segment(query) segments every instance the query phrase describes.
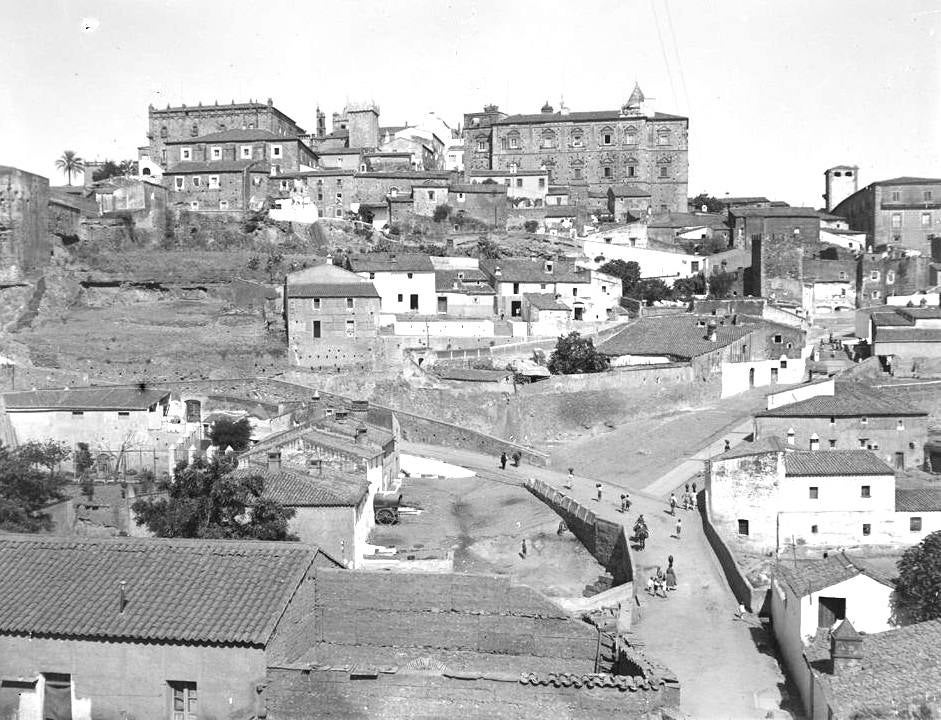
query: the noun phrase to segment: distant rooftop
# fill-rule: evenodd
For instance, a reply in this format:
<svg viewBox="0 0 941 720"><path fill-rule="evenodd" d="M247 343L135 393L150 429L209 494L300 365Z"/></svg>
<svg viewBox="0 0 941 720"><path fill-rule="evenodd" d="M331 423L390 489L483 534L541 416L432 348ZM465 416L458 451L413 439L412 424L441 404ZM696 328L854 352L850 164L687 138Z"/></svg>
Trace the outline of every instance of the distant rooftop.
<svg viewBox="0 0 941 720"><path fill-rule="evenodd" d="M53 390L49 389L3 393L3 402L8 412L87 410L94 411L117 410L147 410L170 395L170 390L166 389L145 387L140 389L101 387L84 387Z"/></svg>
<svg viewBox="0 0 941 720"><path fill-rule="evenodd" d="M179 140L167 140L166 145L186 145L217 142L221 143L228 142L277 141L301 141L300 137L292 135L281 135L265 129L255 128L236 128Z"/></svg>
<svg viewBox="0 0 941 720"><path fill-rule="evenodd" d="M366 272L434 272L434 267L427 255L411 253L406 254L390 253L372 253L361 255L351 255L348 260L350 269L355 273Z"/></svg>
<svg viewBox="0 0 941 720"><path fill-rule="evenodd" d="M817 396L757 413L755 417L885 417L908 416L927 416L927 411L915 407L886 393L857 383L837 383L834 396Z"/></svg>
<svg viewBox="0 0 941 720"><path fill-rule="evenodd" d="M797 597L801 598L832 586L861 574L868 575L882 584L891 585L888 580L870 573L864 565L856 565L844 552L834 552L826 558L809 560L779 560L774 569L774 575L788 585Z"/></svg>
<svg viewBox="0 0 941 720"><path fill-rule="evenodd" d="M319 468L306 473L287 468L269 471L262 460L259 464L245 463L229 475L237 480L260 475L265 481L264 497L290 507L357 507L367 495L369 489L365 477L360 477L325 463Z"/></svg>
<svg viewBox="0 0 941 720"><path fill-rule="evenodd" d="M758 328L756 324L717 324L715 341L708 340L708 328L701 323L717 322L716 318L684 314L674 316L641 318L597 346L599 351L610 356L630 355L651 356L664 356L672 359L689 360L727 346L743 338Z"/></svg>
<svg viewBox="0 0 941 720"><path fill-rule="evenodd" d="M797 450L784 453L786 476L847 476L870 475L895 475L895 470L880 459L872 451L861 449L854 450L829 450L807 451Z"/></svg>

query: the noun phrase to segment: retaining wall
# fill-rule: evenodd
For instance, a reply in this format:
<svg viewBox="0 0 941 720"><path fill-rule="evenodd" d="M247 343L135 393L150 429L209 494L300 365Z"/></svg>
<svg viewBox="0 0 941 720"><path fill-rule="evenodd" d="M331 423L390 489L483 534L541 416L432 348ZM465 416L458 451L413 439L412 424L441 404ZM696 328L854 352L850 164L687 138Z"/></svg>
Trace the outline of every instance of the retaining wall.
<svg viewBox="0 0 941 720"><path fill-rule="evenodd" d="M633 567L627 534L623 525L602 519L573 499L540 480L531 479L526 482L525 487L554 510L565 522L570 531L576 536L599 563L613 576L615 586L633 582Z"/></svg>
<svg viewBox="0 0 941 720"><path fill-rule="evenodd" d="M601 390L640 387L645 385L678 384L686 385L694 382L694 373L690 364L671 363L652 366L640 366L617 368L605 372L567 375L555 375L546 380L520 386L517 391L524 395L541 394L551 394L591 390Z"/></svg>
<svg viewBox="0 0 941 720"><path fill-rule="evenodd" d="M697 495L698 507L702 517L704 533L722 568L727 581L738 602L742 604L751 612L757 613L762 610L769 587L756 588L749 582L745 574L734 558L733 554L713 525L709 516L707 490L703 489Z"/></svg>

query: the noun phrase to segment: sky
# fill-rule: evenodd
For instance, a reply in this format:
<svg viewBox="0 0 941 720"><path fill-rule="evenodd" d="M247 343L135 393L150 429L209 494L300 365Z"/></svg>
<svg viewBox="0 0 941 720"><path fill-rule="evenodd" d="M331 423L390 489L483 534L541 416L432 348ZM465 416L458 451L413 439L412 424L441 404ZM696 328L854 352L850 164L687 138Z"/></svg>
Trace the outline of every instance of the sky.
<svg viewBox="0 0 941 720"><path fill-rule="evenodd" d="M941 177L941 4L936 0L584 0L576 3L553 0L306 0L33 0L0 2L0 42L4 58L0 89L0 163L48 176L53 184L65 184L54 162L68 148L86 159L132 159L146 140L148 106L274 99L274 105L312 131L318 104L329 116L350 101L374 101L381 109L381 124L412 122L433 111L455 128L464 114L491 102L512 113L537 112L546 100L557 107L561 97L571 110L619 109L638 81L656 111L689 116L689 194L762 195L796 205L822 206L823 170L837 164L858 165L861 184L900 175Z"/></svg>

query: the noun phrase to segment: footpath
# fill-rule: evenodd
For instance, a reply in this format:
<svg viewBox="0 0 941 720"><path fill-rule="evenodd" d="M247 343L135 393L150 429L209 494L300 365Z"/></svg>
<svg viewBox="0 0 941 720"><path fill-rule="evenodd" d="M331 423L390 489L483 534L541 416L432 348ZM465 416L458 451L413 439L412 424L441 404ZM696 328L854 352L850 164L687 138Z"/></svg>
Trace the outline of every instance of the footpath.
<svg viewBox="0 0 941 720"><path fill-rule="evenodd" d="M652 656L672 669L681 681L682 710L694 719L760 719L779 704L784 677L775 657L768 652L758 621L744 622L734 618L737 603L704 534L699 512L677 509L675 518L663 498L678 486L681 492L686 479L702 468L702 457L724 446L725 433L690 458L681 460L670 468L670 455L660 457L661 468L668 471L641 490L628 489L633 502L629 513L618 512L619 498L625 488L590 475L591 462L572 462L579 470L571 490L565 488L567 468L550 469L527 466L500 471L494 457L467 450L403 442L403 452L447 461L475 471L481 477L500 482L520 483L527 477L539 478L587 507L603 519L624 524L630 531L639 514L644 515L651 533L644 551L632 551L639 620L632 629ZM657 565L665 569L672 554L679 587L665 598L651 597L644 590L645 579L656 571ZM729 440L743 438L744 424L740 420ZM674 536L677 517L683 522L679 539ZM602 482L602 500L598 502L596 483Z"/></svg>

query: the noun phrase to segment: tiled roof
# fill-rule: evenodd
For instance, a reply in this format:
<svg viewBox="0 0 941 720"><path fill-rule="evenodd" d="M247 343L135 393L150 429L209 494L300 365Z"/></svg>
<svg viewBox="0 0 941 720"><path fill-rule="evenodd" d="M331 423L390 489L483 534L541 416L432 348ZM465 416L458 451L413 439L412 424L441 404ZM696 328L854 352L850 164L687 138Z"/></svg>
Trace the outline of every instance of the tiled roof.
<svg viewBox="0 0 941 720"><path fill-rule="evenodd" d="M186 111L199 114L203 111L216 112L230 112L236 110L243 110L247 109L252 110L259 109L272 112L282 117L292 123L296 125L292 119L283 112L271 104L257 102L239 103L233 103L220 105L217 103L213 105L180 106L161 108L151 108L149 112L156 115Z"/></svg>
<svg viewBox="0 0 941 720"><path fill-rule="evenodd" d="M599 351L609 356L630 355L643 355L664 356L685 360L712 352L736 342L757 329L757 325L727 324L716 327L716 341L710 341L707 336L708 328L697 324L701 321L709 322L715 318L699 318L693 315L679 315L675 316L642 318L631 324L598 346Z"/></svg>
<svg viewBox="0 0 941 720"><path fill-rule="evenodd" d="M554 260L552 272L545 272L545 261L541 259L517 258L502 258L497 260L487 260L481 261L481 268L490 276L494 276L495 268L500 267L501 275L494 281L506 283L590 283L590 271L586 269L577 267L573 260Z"/></svg>
<svg viewBox="0 0 941 720"><path fill-rule="evenodd" d="M770 436L754 442L744 442L712 459L715 461L728 460L746 457L772 452L781 452L786 450L787 446L785 442L776 436Z"/></svg>
<svg viewBox="0 0 941 720"><path fill-rule="evenodd" d="M898 177L871 183L873 185L883 186L884 185L898 185L921 184L937 184L941 183L941 179L935 178L930 178L905 176Z"/></svg>
<svg viewBox="0 0 941 720"><path fill-rule="evenodd" d="M822 476L895 475L894 469L885 463L869 450L858 449L852 450L789 451L785 453L785 464L786 476Z"/></svg>
<svg viewBox="0 0 941 720"><path fill-rule="evenodd" d="M380 296L373 284L369 282L361 283L303 283L291 284L287 286L288 297L301 298L345 298L379 298Z"/></svg>
<svg viewBox="0 0 941 720"><path fill-rule="evenodd" d="M484 273L478 269L470 269L458 270L435 270L436 291L440 293L459 293L473 295L494 295L495 291ZM463 275L463 280L458 277L459 273ZM456 282L458 287L453 287Z"/></svg>
<svg viewBox="0 0 941 720"><path fill-rule="evenodd" d="M706 226L716 229L727 229L727 221L723 216L715 214L681 213L667 213L653 216L648 223L648 227L663 228L685 228Z"/></svg>
<svg viewBox="0 0 941 720"><path fill-rule="evenodd" d="M358 173L357 176L361 177L381 179L410 179L415 180L438 179L450 179L451 173L447 171L435 171L396 169L389 170L378 170Z"/></svg>
<svg viewBox="0 0 941 720"><path fill-rule="evenodd" d="M242 172L251 166L250 172L259 173L270 173L270 164L264 161L252 160L222 160L207 162L181 162L165 172L164 175L172 175L202 173L213 173Z"/></svg>
<svg viewBox="0 0 941 720"><path fill-rule="evenodd" d="M264 496L289 507L357 507L368 494L368 484L364 478L358 478L325 463L321 469L308 473L287 469L269 471L264 465L248 464L241 466L232 472L231 476L237 479L242 479L254 476L261 476L265 482Z"/></svg>
<svg viewBox="0 0 941 720"><path fill-rule="evenodd" d="M498 177L529 176L544 176L548 175L548 170L519 170L515 171L505 170L470 170L468 173L469 176L478 177Z"/></svg>
<svg viewBox="0 0 941 720"><path fill-rule="evenodd" d="M780 560L775 566L774 575L788 585L797 597L801 598L837 584L861 574L869 574L863 566L858 566L843 552L830 554L827 558L808 560ZM872 578L885 584L891 584L879 577Z"/></svg>
<svg viewBox="0 0 941 720"><path fill-rule="evenodd" d="M721 199L722 203L730 206L734 206L737 204L758 203L763 202L765 203L770 202L769 199L763 196L741 196L739 197L726 197Z"/></svg>
<svg viewBox="0 0 941 720"><path fill-rule="evenodd" d="M295 543L197 540L136 539L128 538L100 539L15 535L0 535L0 633L6 634L85 639L264 646L268 641L277 621L317 554L317 549ZM126 606L120 609L120 585L124 582Z"/></svg>
<svg viewBox="0 0 941 720"><path fill-rule="evenodd" d="M818 669L815 676L828 686L826 694L835 717L886 717L895 714L893 708L905 708L910 704L918 705L933 694L936 699L941 683L941 618L882 632L863 636L862 648L863 656L858 667L849 672L835 674Z"/></svg>
<svg viewBox="0 0 941 720"><path fill-rule="evenodd" d="M871 312L871 316L876 327L897 326L902 327L913 326L914 321L899 314L892 309L880 310L879 311Z"/></svg>
<svg viewBox="0 0 941 720"><path fill-rule="evenodd" d="M133 389L129 388L93 387L89 388L53 389L3 393L3 401L8 411L71 410L145 410L170 395L170 390L158 388Z"/></svg>
<svg viewBox="0 0 941 720"><path fill-rule="evenodd" d="M271 176L275 179L286 179L316 177L324 177L328 178L353 176L357 173L354 169L332 168L319 168L312 170L288 172L283 172L279 175Z"/></svg>
<svg viewBox="0 0 941 720"><path fill-rule="evenodd" d="M559 301L554 294L548 293L525 293L524 298L534 307L539 310L555 311L556 310L571 312L571 309Z"/></svg>
<svg viewBox="0 0 941 720"><path fill-rule="evenodd" d="M281 141L298 141L299 137L280 135L265 129L252 129L242 128L222 131L187 139L166 141L166 145L186 145L202 143L221 142Z"/></svg>
<svg viewBox="0 0 941 720"><path fill-rule="evenodd" d="M618 184L610 187L610 189L615 197L650 197L651 193L645 189L636 187L637 186L622 184Z"/></svg>
<svg viewBox="0 0 941 720"><path fill-rule="evenodd" d="M924 342L932 343L941 342L941 328L894 327L878 327L874 336L874 342L893 342L902 343L909 342L913 343Z"/></svg>
<svg viewBox="0 0 941 720"><path fill-rule="evenodd" d="M903 317L914 320L923 319L941 319L941 307L933 307L927 306L925 307L898 307L896 312Z"/></svg>
<svg viewBox="0 0 941 720"><path fill-rule="evenodd" d="M864 417L927 416L927 411L912 406L884 392L855 383L839 383L835 389L835 396L817 396L757 413L756 417Z"/></svg>
<svg viewBox="0 0 941 720"><path fill-rule="evenodd" d="M349 266L354 273L366 272L434 272L434 267L427 255L417 254L372 253L364 255L354 255L349 257Z"/></svg>
<svg viewBox="0 0 941 720"><path fill-rule="evenodd" d="M565 186L549 186L547 193L547 195L566 195L570 194L570 189Z"/></svg>
<svg viewBox="0 0 941 720"><path fill-rule="evenodd" d="M493 125L533 124L566 122L617 121L621 120L636 121L647 119L668 121L689 120L685 117L656 112L650 115L623 116L619 110L604 110L602 111L588 111L563 113L542 113L511 115L501 119L494 120Z"/></svg>
<svg viewBox="0 0 941 720"><path fill-rule="evenodd" d="M811 207L742 207L731 209L732 214L738 217L808 217L818 218L818 211Z"/></svg>
<svg viewBox="0 0 941 720"><path fill-rule="evenodd" d="M918 488L910 489L896 488L896 498L895 511L900 512L934 512L941 511L941 488Z"/></svg>

